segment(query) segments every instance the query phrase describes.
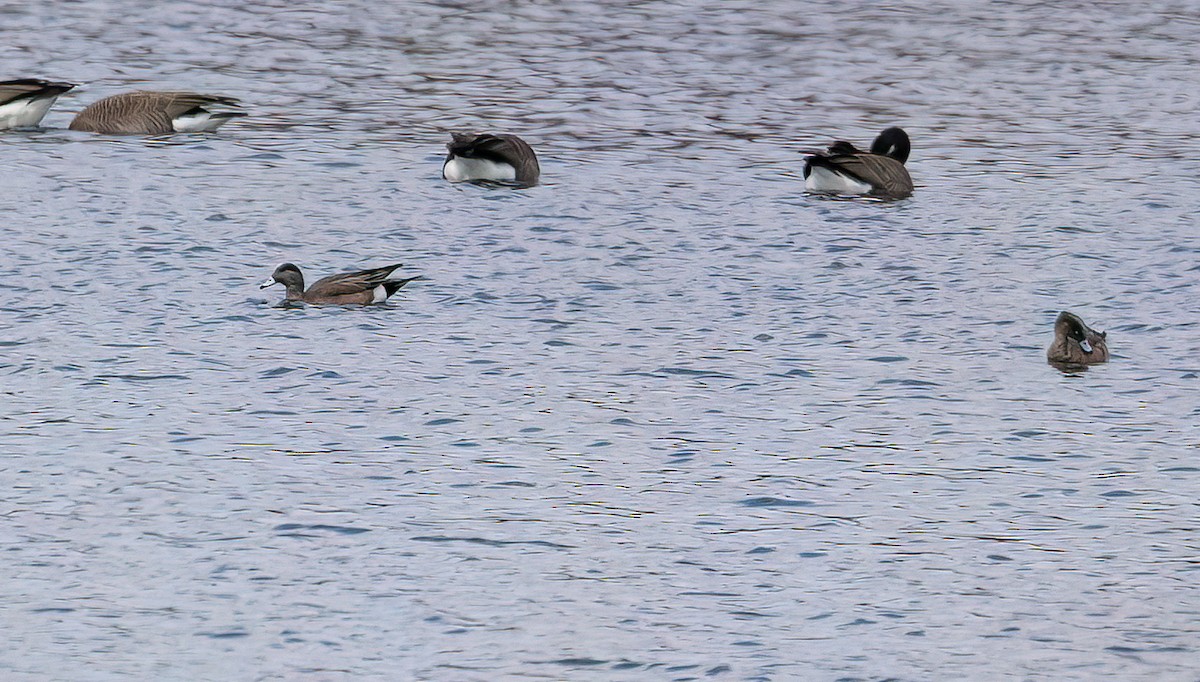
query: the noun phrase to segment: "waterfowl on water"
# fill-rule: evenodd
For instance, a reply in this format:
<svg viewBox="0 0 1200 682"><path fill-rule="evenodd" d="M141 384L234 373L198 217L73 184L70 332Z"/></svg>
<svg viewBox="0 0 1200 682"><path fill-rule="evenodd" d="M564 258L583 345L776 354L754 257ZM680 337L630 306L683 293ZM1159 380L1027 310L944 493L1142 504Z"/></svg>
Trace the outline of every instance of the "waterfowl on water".
<svg viewBox="0 0 1200 682"><path fill-rule="evenodd" d="M913 183L905 165L911 150L910 140L905 131L898 127L891 127L880 133L873 143L869 152L860 151L849 142L836 141L824 153L818 152L806 157L804 172L806 189L819 192L830 192L842 194L872 194L894 198L906 197L913 192Z"/></svg>
<svg viewBox="0 0 1200 682"><path fill-rule="evenodd" d="M328 276L316 281L305 291L303 276L299 268L291 263L284 263L275 270L271 277L259 286L264 289L278 283L286 287L286 300L316 304L365 305L384 302L400 288L419 277L392 280L388 279L389 275L402 264L398 264Z"/></svg>
<svg viewBox="0 0 1200 682"><path fill-rule="evenodd" d="M443 166L443 177L450 182L481 181L508 183L524 187L529 187L537 184L540 176L540 168L536 155L531 147L518 136L506 134L474 134L452 133L452 141L447 144L448 153Z"/></svg>
<svg viewBox="0 0 1200 682"><path fill-rule="evenodd" d="M74 88L74 84L62 82L53 82L39 79L25 78L0 82L0 130L5 129L31 127L38 126L49 109L60 95Z"/></svg>
<svg viewBox="0 0 1200 682"><path fill-rule="evenodd" d="M140 91L114 95L100 100L88 106L75 117L69 127L74 130L112 134L138 134L161 135L185 132L212 132L232 118L247 116L238 109L240 102L234 98L186 92Z"/></svg>
<svg viewBox="0 0 1200 682"><path fill-rule="evenodd" d="M1107 362L1110 357L1106 342L1106 332L1097 332L1084 323L1082 319L1070 312L1064 311L1058 315L1055 324L1055 337L1047 352L1048 362L1058 365L1069 366L1080 366Z"/></svg>

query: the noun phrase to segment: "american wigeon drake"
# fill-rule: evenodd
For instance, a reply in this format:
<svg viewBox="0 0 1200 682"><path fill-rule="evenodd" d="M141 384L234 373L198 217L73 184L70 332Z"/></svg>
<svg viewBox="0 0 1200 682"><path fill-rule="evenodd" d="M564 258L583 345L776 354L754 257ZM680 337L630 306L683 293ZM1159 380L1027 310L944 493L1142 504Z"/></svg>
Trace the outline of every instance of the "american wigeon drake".
<svg viewBox="0 0 1200 682"><path fill-rule="evenodd" d="M1109 353L1106 342L1106 332L1098 332L1090 328L1075 314L1063 310L1058 316L1055 323L1055 337L1047 352L1048 363L1063 366L1079 366L1103 363L1108 361Z"/></svg>
<svg viewBox="0 0 1200 682"><path fill-rule="evenodd" d="M54 82L38 79L17 79L0 82L0 129L6 129L38 126L49 109L60 95L74 88L74 84L62 82Z"/></svg>
<svg viewBox="0 0 1200 682"><path fill-rule="evenodd" d="M531 147L518 136L506 134L476 134L452 133L452 141L447 144L448 153L443 166L443 177L450 182L474 182L483 181L513 184L522 187L530 187L539 183L540 169L536 155Z"/></svg>
<svg viewBox="0 0 1200 682"><path fill-rule="evenodd" d="M244 112L238 111L239 101L230 97L207 95L189 92L139 91L114 95L95 102L80 112L68 127L73 130L112 134L136 134L159 135L184 132L212 132L232 118L247 116Z"/></svg>
<svg viewBox="0 0 1200 682"><path fill-rule="evenodd" d="M421 277L392 280L388 279L389 275L402 264L397 264L370 269L333 275L322 278L305 290L303 276L299 268L291 263L284 263L275 270L272 276L259 286L264 289L278 283L286 287L286 300L313 304L364 305L383 302L406 284Z"/></svg>
<svg viewBox="0 0 1200 682"><path fill-rule="evenodd" d="M893 198L902 198L911 194L914 188L911 177L905 165L911 150L910 140L906 132L898 127L891 127L880 133L873 143L869 152L860 151L849 142L841 141L834 142L825 153L813 153L805 159L804 175L806 190L847 194L872 194Z"/></svg>

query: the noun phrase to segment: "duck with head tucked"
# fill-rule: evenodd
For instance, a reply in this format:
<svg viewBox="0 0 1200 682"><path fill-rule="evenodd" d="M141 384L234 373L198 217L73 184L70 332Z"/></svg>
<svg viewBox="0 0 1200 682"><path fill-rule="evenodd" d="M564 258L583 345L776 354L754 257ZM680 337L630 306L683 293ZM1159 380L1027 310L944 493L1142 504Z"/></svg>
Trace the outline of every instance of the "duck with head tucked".
<svg viewBox="0 0 1200 682"><path fill-rule="evenodd" d="M906 132L898 127L891 127L880 133L873 143L869 152L860 151L852 143L837 140L824 152L814 152L806 158L804 172L805 186L809 191L843 194L869 194L895 199L909 196L914 190L912 179L905 166L911 150L910 140Z"/></svg>
<svg viewBox="0 0 1200 682"><path fill-rule="evenodd" d="M1055 337L1047 352L1048 363L1065 368L1075 368L1107 362L1110 357L1106 341L1106 332L1097 332L1084 323L1082 319L1071 312L1063 311L1058 316L1055 323Z"/></svg>
<svg viewBox="0 0 1200 682"><path fill-rule="evenodd" d="M486 182L507 184L519 187L531 187L539 183L540 169L537 157L530 145L516 135L487 133L481 134L452 133L452 140L447 145L448 153L443 166L443 177L450 182Z"/></svg>

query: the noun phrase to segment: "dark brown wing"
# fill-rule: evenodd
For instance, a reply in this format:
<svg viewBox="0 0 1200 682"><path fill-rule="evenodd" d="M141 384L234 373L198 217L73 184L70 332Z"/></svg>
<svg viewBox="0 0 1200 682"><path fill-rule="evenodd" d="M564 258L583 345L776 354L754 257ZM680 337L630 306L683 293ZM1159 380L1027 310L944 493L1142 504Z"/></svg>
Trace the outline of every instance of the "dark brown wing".
<svg viewBox="0 0 1200 682"><path fill-rule="evenodd" d="M384 282L393 271L403 264L397 264L359 271L333 275L320 279L309 287L305 293L305 297L329 297L360 293L372 290Z"/></svg>
<svg viewBox="0 0 1200 682"><path fill-rule="evenodd" d="M895 197L906 196L912 193L914 188L911 177L904 165L897 160L887 156L862 152L851 155L828 157L826 161L833 166L872 186L877 192Z"/></svg>
<svg viewBox="0 0 1200 682"><path fill-rule="evenodd" d="M234 107L240 106L239 100L230 97L207 95L189 92L149 92L145 93L133 93L148 95L147 99L153 102L154 106L161 107L172 120L197 108L206 108L213 105L218 105Z"/></svg>
<svg viewBox="0 0 1200 682"><path fill-rule="evenodd" d="M74 84L62 82L51 82L39 79L16 79L0 82L0 104L4 104L21 98L38 99L62 94L74 88Z"/></svg>

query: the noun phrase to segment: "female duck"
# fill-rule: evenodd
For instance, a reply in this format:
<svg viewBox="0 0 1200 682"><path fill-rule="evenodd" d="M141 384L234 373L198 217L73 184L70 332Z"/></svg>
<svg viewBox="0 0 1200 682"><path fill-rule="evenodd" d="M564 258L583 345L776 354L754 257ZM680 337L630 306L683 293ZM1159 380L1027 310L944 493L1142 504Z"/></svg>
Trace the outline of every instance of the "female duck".
<svg viewBox="0 0 1200 682"><path fill-rule="evenodd" d="M1108 361L1109 353L1106 342L1106 332L1098 332L1090 328L1075 314L1063 310L1058 316L1055 323L1055 338L1047 351L1047 359L1051 364L1070 367L1103 363Z"/></svg>

